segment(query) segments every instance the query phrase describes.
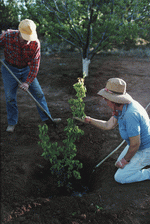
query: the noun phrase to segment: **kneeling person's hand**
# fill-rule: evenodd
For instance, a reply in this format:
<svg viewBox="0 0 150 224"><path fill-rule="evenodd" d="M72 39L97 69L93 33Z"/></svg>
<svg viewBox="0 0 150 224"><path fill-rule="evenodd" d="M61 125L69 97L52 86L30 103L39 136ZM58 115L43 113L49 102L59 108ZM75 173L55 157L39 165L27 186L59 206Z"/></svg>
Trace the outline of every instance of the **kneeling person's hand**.
<svg viewBox="0 0 150 224"><path fill-rule="evenodd" d="M74 117L74 119L75 119L82 122L86 123L90 123L91 118L87 116L84 118Z"/></svg>
<svg viewBox="0 0 150 224"><path fill-rule="evenodd" d="M125 165L129 163L130 162L127 162L123 157L121 160L115 163L115 165L117 168L121 168L121 169L125 167Z"/></svg>

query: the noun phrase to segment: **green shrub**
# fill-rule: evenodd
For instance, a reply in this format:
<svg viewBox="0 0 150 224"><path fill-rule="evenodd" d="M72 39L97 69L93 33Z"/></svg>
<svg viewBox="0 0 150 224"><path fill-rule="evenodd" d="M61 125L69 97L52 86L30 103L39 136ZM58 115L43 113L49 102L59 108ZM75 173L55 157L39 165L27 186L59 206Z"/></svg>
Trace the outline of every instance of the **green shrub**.
<svg viewBox="0 0 150 224"><path fill-rule="evenodd" d="M57 182L59 187L64 185L70 188L71 188L71 184L69 181L70 178L74 176L77 179L81 179L81 176L79 171L83 166L83 164L78 160L74 160L74 156L75 157L77 152L76 145L74 144L77 139L82 135L84 135L84 131L80 129L77 125L76 127L75 120L72 118L68 118L67 121L67 126L63 129L66 133L67 138L63 141L63 146L58 146L58 142L52 143L51 144L50 139L48 135L48 127L45 123L43 126L39 125L39 130L40 132L39 137L41 141L37 143L42 147L44 151L42 155L45 159L50 161L51 165L50 169L52 174L54 174L57 178ZM81 118L85 117L84 109L85 105L83 102L83 99L86 95L86 89L84 85L84 79L80 78L78 78L78 82L73 85L75 86L73 86L77 93L76 94L76 99L70 99L68 103L72 105L71 108L73 117L77 117Z"/></svg>

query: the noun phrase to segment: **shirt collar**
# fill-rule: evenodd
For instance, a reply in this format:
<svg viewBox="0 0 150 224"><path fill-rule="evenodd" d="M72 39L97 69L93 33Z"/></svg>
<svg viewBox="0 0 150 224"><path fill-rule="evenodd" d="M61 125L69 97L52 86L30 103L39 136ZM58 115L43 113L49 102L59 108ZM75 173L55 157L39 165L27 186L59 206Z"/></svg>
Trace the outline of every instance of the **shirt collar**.
<svg viewBox="0 0 150 224"><path fill-rule="evenodd" d="M128 104L124 104L122 111L118 110L118 116L119 118L123 118L123 116L124 116L128 106Z"/></svg>

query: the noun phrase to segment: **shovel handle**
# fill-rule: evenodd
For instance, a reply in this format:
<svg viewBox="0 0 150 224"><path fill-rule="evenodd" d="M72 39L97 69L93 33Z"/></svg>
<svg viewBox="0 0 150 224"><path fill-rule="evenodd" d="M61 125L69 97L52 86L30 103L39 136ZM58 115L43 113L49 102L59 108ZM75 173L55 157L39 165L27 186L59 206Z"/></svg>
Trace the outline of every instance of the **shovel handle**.
<svg viewBox="0 0 150 224"><path fill-rule="evenodd" d="M123 140L115 150L114 150L107 156L99 163L95 166L95 168L99 167L101 164L113 154L124 144L125 140Z"/></svg>

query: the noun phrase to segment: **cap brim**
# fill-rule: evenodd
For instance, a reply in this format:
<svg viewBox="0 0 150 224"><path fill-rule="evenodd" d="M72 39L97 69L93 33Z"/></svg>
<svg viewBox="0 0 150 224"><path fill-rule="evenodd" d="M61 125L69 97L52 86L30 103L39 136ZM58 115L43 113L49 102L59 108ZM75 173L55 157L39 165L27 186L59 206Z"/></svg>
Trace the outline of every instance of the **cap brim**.
<svg viewBox="0 0 150 224"><path fill-rule="evenodd" d="M108 92L104 89L100 90L97 94L113 102L121 104L131 103L133 100L133 99L128 93L124 94L119 94L119 95L114 93L110 93Z"/></svg>
<svg viewBox="0 0 150 224"><path fill-rule="evenodd" d="M37 41L38 39L37 34L35 31L32 35L28 35L23 33L21 33L21 35L24 40L31 41Z"/></svg>

